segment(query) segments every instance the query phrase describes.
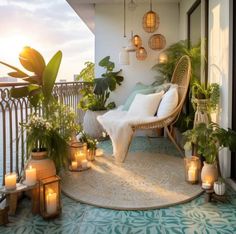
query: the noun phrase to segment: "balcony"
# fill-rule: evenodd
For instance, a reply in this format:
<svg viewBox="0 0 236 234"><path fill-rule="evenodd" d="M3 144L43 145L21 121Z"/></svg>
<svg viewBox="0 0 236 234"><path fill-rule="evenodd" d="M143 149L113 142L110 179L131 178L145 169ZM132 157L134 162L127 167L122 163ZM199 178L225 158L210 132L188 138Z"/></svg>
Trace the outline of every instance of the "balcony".
<svg viewBox="0 0 236 234"><path fill-rule="evenodd" d="M236 33L236 4L229 0L205 1L174 0L162 1L153 1L151 8L158 12L160 19L160 26L156 32L150 33L144 30L142 20L144 13L150 9L149 1L67 0L69 4L86 24L95 37L95 77L108 78L112 71L107 68L102 58L111 59L109 64L119 71L114 92L114 83L105 82L105 95L101 97L101 92L95 92L97 83L93 80L93 90L90 82L79 81L55 83L49 98L53 98L59 103L71 108L75 114L73 122L96 131L101 137L91 137L84 145L83 137L89 137L87 128L84 136L82 131L67 142L65 149L69 152L64 168L60 167L56 172L55 166L43 164L41 172L45 178L38 179L36 184L26 184L27 173L35 172L32 162L34 152L28 152L29 136L27 131L23 131L22 122L29 122L32 113L41 118L52 112L58 113L59 108L53 111L44 107L42 100L36 108L30 103L32 96L14 98L10 90L17 87L26 87L30 84L26 82L0 82L0 225L0 233L79 233L83 234L102 233L221 233L236 233L235 153L225 148L218 153L209 156L207 149L219 150L218 143L229 148L226 139L230 140L228 128L236 130L236 97L236 78L235 65L236 45L232 42ZM177 121L183 113L189 113L188 104L192 101L193 93L187 94L188 80L194 72L190 41L196 43L199 38L203 39L198 51L200 56L206 56L198 64L197 76L199 82L207 86L213 84L219 87L219 95L218 110L210 117L218 125L197 125L186 128L196 130L199 135L196 138L195 132L188 132L188 139L193 150L189 152L183 150L183 136ZM190 66L183 64L177 70L178 61L172 68L170 82L165 82L159 87L156 83L161 72L155 74L151 67L164 61L169 63L166 49L182 40L187 40L188 44L184 50L187 54L187 61L191 60ZM118 57L121 48L125 47L125 55L130 45L131 31L140 36L147 53L145 56L130 51L123 61ZM162 102L166 93L171 93L174 88L176 91L169 104L177 103L173 110L184 111L165 116L159 123L158 112L161 105L166 107L168 103ZM166 41L165 48L156 50L152 49L150 43L153 34L162 34ZM83 98L82 91L87 87L92 97L92 107L83 110L78 105ZM155 96L155 112L142 119L139 115L147 112L149 102L143 101L148 95ZM199 112L200 124L204 118L209 118L208 106L204 104L198 106L193 113ZM16 173L16 179L19 184L16 189L5 189L9 184L9 173ZM215 169L213 173L203 178L203 159ZM218 178L212 178L217 168L221 170L221 174L225 183L215 183ZM118 108L108 112L107 102L115 101ZM34 10L33 3L28 5L23 1L19 1L29 10ZM57 12L52 12L68 19L59 7ZM31 73L30 79L35 79L32 69L22 65ZM70 60L67 56L65 67L70 70ZM44 82L38 82L39 91L43 91ZM99 128L94 125L98 114L100 121ZM133 110L131 118L125 119L128 115L131 105ZM103 107L99 105L106 95L108 96ZM200 154L195 147L198 143L202 146ZM58 140L52 144L60 147L62 142ZM223 132L225 137L218 139L216 135ZM92 148L85 148L90 144L95 145L96 151ZM186 53L177 60L186 59ZM58 158L49 158L57 163ZM223 185L226 186L226 192L223 194ZM63 24L70 24L63 18ZM135 100L138 95L144 99ZM86 117L96 116L86 121ZM72 32L77 26L72 25ZM97 145L94 138L99 138ZM43 155L39 160L46 160ZM66 128L68 123L61 127ZM211 144L214 139L217 143ZM64 114L70 109L65 109Z"/></svg>

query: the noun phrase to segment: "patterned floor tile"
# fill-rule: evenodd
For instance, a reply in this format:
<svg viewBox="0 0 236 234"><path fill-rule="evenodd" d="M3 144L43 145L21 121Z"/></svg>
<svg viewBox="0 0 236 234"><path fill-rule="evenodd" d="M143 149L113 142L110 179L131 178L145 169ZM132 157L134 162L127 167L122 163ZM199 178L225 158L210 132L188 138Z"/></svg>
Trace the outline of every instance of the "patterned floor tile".
<svg viewBox="0 0 236 234"><path fill-rule="evenodd" d="M62 196L62 203L63 207L61 217L50 221L45 221L39 215L33 216L30 211L30 204L28 199L24 199L19 205L16 216L9 218L11 222L6 227L0 226L0 234L29 234L33 233L40 234L115 234L178 234L186 233L193 234L218 234L230 234L236 233L236 194L232 189L228 189L227 194L230 199L230 203L205 203L203 195L187 203L178 205L163 209L144 211L121 211L99 208L77 202L63 195ZM163 152L167 154L172 154L179 155L167 139L150 139L150 141L146 138L139 137L134 140L131 146L132 151L136 150L154 152ZM109 141L105 141L101 145L108 153L113 151Z"/></svg>

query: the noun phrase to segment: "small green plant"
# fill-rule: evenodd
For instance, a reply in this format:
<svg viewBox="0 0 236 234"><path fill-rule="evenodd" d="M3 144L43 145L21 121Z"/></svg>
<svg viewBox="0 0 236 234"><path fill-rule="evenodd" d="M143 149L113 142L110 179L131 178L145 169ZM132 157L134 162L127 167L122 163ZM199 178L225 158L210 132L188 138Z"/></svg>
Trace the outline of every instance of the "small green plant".
<svg viewBox="0 0 236 234"><path fill-rule="evenodd" d="M219 103L220 93L220 89L219 84L215 83L209 84L208 85L202 84L198 81L194 81L192 84L191 93L192 91L192 100L193 104L195 99L209 99L208 108L209 113L216 110Z"/></svg>
<svg viewBox="0 0 236 234"><path fill-rule="evenodd" d="M83 109L84 110L88 110L96 111L112 109L116 106L114 102L111 102L107 104L107 102L110 96L110 93L116 89L117 85L121 85L122 81L123 81L123 77L119 75L121 71L121 70L115 72L113 71L115 66L115 64L114 63L110 61L110 56L108 56L104 58L99 62L99 66L104 67L105 71L101 76L101 78L94 78L94 80L92 80L93 90L93 91L88 87L86 87L80 91L83 96L79 103L79 108ZM86 68L82 70L82 74L81 74L77 77L81 77L85 76L86 70L90 75L91 73L91 69L95 69L91 67L93 66L87 66L87 70Z"/></svg>
<svg viewBox="0 0 236 234"><path fill-rule="evenodd" d="M28 155L30 155L31 151L38 152L47 150L49 158L51 158L55 163L57 170L65 166L68 158L68 152L67 147L73 133L77 133L79 130L79 126L75 122L75 113L68 107L64 105L57 102L52 102L48 105L50 105L51 114L49 115L40 117L35 114L32 114L27 122L21 124L22 128L26 130L27 136L27 143Z"/></svg>
<svg viewBox="0 0 236 234"><path fill-rule="evenodd" d="M94 138L85 133L82 129L81 127L81 130L79 134L79 141L83 143L87 143L87 148L93 150L97 149L97 145L98 143L97 139Z"/></svg>
<svg viewBox="0 0 236 234"><path fill-rule="evenodd" d="M218 124L214 123L207 124L203 123L199 123L197 126L192 129L185 132L184 135L186 138L186 142L184 147L186 150L190 150L193 144L197 145L197 153L205 158L206 162L210 164L212 164L217 161L216 160L219 150L227 146L230 150L235 152L236 148L236 132L230 129L226 130L224 128L220 128Z"/></svg>

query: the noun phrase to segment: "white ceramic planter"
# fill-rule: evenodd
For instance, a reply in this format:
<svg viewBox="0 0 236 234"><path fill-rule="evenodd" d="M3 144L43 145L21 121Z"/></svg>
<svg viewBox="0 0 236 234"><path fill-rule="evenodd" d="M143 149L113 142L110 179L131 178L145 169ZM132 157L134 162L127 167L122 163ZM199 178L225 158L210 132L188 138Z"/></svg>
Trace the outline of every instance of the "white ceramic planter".
<svg viewBox="0 0 236 234"><path fill-rule="evenodd" d="M83 128L86 133L92 137L93 137L97 139L102 138L102 134L104 131L103 127L100 124L97 120L97 116L105 114L108 111L93 111L87 110L84 117Z"/></svg>
<svg viewBox="0 0 236 234"><path fill-rule="evenodd" d="M225 194L226 188L225 183L217 181L215 182L214 183L214 191L216 194L221 196Z"/></svg>

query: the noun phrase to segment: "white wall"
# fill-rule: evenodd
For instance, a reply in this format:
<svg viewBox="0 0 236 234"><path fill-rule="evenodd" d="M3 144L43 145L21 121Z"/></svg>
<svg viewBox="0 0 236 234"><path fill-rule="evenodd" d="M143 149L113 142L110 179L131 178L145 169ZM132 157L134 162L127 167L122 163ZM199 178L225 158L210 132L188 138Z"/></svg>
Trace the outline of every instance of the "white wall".
<svg viewBox="0 0 236 234"><path fill-rule="evenodd" d="M188 11L194 3L196 1L194 0L181 0L180 3L179 12L180 16L179 19L180 17L179 32L180 40L184 40L187 39L187 13Z"/></svg>
<svg viewBox="0 0 236 234"><path fill-rule="evenodd" d="M231 65L232 57L231 53L232 49L231 40L231 35L229 30L231 13L230 15L230 0L210 0L209 3L209 71L208 78L210 82L216 82L220 84L221 88L220 114L218 121L222 127L227 128L231 126L232 104L232 63ZM230 154L226 149L220 153L220 162L222 171L224 177L230 177Z"/></svg>
<svg viewBox="0 0 236 234"><path fill-rule="evenodd" d="M149 4L139 4L135 11L132 13L127 8L127 39L123 39L123 4L102 4L96 5L95 10L95 60L97 64L104 56L111 55L111 60L115 62L117 71L120 67L122 70L122 74L124 77L124 81L120 87L112 94L112 98L118 105L124 103L132 88L136 82L142 82L148 84L153 83L156 73L150 70L153 65L156 64L159 52L148 49L148 40L151 35L154 35L145 32L142 27L142 17L149 9ZM179 18L178 3L160 3L158 4L153 4L153 10L159 14L160 18L160 24L159 29L154 33L162 33L166 38L167 46L179 40ZM144 61L138 61L135 56L135 53L130 53L130 65L124 66L119 65L118 55L121 48L127 45L127 41L130 36L131 29L135 34L139 34L142 38L144 47L145 47L148 53L148 58ZM96 66L96 76L100 75L102 71L100 67Z"/></svg>

